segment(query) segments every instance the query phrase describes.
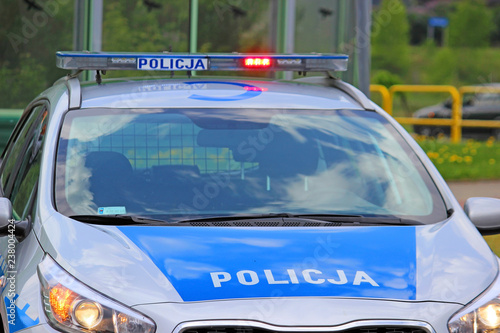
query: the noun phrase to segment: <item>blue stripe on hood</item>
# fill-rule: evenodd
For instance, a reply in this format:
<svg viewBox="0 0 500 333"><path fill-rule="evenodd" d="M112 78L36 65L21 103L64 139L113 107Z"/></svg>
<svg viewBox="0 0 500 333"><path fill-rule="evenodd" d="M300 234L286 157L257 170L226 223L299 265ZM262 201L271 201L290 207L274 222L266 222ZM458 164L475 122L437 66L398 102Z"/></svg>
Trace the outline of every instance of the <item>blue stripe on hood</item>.
<svg viewBox="0 0 500 333"><path fill-rule="evenodd" d="M256 228L130 226L117 227L153 260L156 265L170 281L184 301L197 301L221 299L306 296L378 298L409 300L416 300L416 251L415 226L403 226L326 228Z"/></svg>

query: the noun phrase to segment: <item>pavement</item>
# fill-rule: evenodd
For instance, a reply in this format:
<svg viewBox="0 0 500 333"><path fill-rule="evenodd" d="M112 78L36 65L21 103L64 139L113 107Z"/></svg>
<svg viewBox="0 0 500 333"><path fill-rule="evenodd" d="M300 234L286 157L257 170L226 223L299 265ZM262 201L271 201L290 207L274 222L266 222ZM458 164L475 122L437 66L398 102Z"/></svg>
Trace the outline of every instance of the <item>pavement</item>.
<svg viewBox="0 0 500 333"><path fill-rule="evenodd" d="M450 188L459 202L463 205L468 198L473 197L487 197L500 198L500 180L486 180L482 181L475 181L471 182L467 181L453 181L447 182Z"/></svg>

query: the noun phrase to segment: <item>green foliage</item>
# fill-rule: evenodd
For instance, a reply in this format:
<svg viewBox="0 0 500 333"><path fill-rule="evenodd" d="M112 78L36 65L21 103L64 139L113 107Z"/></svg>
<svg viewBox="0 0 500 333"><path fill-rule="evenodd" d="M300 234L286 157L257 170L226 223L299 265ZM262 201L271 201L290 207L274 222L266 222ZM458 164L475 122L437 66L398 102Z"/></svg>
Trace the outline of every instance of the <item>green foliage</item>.
<svg viewBox="0 0 500 333"><path fill-rule="evenodd" d="M456 72L457 61L456 52L448 48L441 48L436 52L435 56L428 59L432 59L429 63L427 74L427 82L434 84L450 84L457 81L457 70Z"/></svg>
<svg viewBox="0 0 500 333"><path fill-rule="evenodd" d="M68 71L60 70L55 67L55 52L59 50L72 50L74 2L58 0L52 1L38 1L37 4L43 7L43 11L29 10L22 1L1 1L2 24L0 25L0 68L2 97L0 101L0 108L24 108L31 99L48 87L60 77L66 75ZM142 0L108 0L103 2L103 51L128 51L159 52L171 50L175 52L189 52L189 0L172 0L159 2L161 8L149 9ZM198 51L205 52L237 52L266 51L268 43L269 0L244 1L240 0L199 0ZM105 78L141 75L136 72L116 72L109 71ZM158 75L159 73L140 73L144 75Z"/></svg>
<svg viewBox="0 0 500 333"><path fill-rule="evenodd" d="M53 82L47 82L47 77L49 76L45 67L28 53L25 53L20 56L21 63L23 64L16 68L9 68L8 64L3 64L0 68L0 91L8 93L2 94L1 105L7 105L11 108L25 108L29 101L41 92L49 85Z"/></svg>
<svg viewBox="0 0 500 333"><path fill-rule="evenodd" d="M131 51L158 52L171 50L175 52L189 52L189 2L184 0L173 0L163 3L160 9L148 11L141 0L105 1L105 13L103 29L103 50L110 51ZM199 1L198 39L197 52L263 52L267 49L269 4L268 0L258 0L250 2L235 0L226 1ZM106 77L114 77L137 76L137 72L111 72L107 73ZM143 73L143 75L155 75L155 73ZM234 71L226 75L236 75Z"/></svg>
<svg viewBox="0 0 500 333"><path fill-rule="evenodd" d="M417 46L411 47L411 64L409 73L401 78L405 84L449 84L457 86L482 84L500 81L500 49L496 48L462 48L456 49L442 48L426 45L428 46Z"/></svg>
<svg viewBox="0 0 500 333"><path fill-rule="evenodd" d="M384 69L402 75L406 74L409 67L410 52L409 45L409 26L408 19L405 7L401 0L383 0L379 9L373 14L372 35L372 69Z"/></svg>
<svg viewBox="0 0 500 333"><path fill-rule="evenodd" d="M131 0L111 1L105 3L105 13L103 29L103 49L110 51L166 51L170 49L174 52L189 52L189 2L184 0L173 0L162 3L162 8L150 11L145 7L143 1ZM231 52L262 51L267 42L267 18L269 5L267 1L260 0L251 2L233 1L199 1L198 39L198 51L207 52Z"/></svg>
<svg viewBox="0 0 500 333"><path fill-rule="evenodd" d="M24 108L30 100L60 77L66 75L67 71L57 69L54 64L56 50L72 50L74 6L72 1L38 1L45 11L28 10L23 2L7 1L0 2L2 17L0 45L0 87L1 91L0 108ZM372 53L372 82L387 85L394 83L419 84L477 84L500 81L500 49L464 48L443 49L431 43L417 47L409 47L408 19L402 0L384 0L373 16ZM104 4L103 37L103 51L163 51L171 49L177 52L188 52L189 30L189 2L185 0L161 1L161 8L149 10L142 0L106 0ZM199 0L198 52L265 52L269 46L269 0ZM487 20L492 27L490 16L500 17L500 8L494 9L474 20L470 30L490 31L483 26ZM465 0L460 2L454 15L460 18L469 6L485 9L484 3L478 0ZM110 72L105 77L138 76L137 72ZM444 4L436 10L436 15L447 15L450 4ZM413 21L419 20L421 30L426 20L414 16ZM473 39L484 39L478 31L473 33ZM469 17L476 12L471 9Z"/></svg>
<svg viewBox="0 0 500 333"><path fill-rule="evenodd" d="M60 50L70 50L72 46L72 20L66 19L73 16L73 3L60 1L48 1L38 4L43 7L43 11L28 10L27 7L17 2L4 1L0 3L0 13L2 13L2 23L0 27L0 35L4 38L0 38L0 88L1 94L0 107L11 108L23 108L37 95L49 86L60 77L66 74L66 71L58 70L55 66L55 51Z"/></svg>
<svg viewBox="0 0 500 333"><path fill-rule="evenodd" d="M480 47L485 47L489 46L490 40L490 36L494 29L493 16L492 12L487 7L484 0L461 0L457 6L457 10L450 15L449 37L450 47L465 47L469 48Z"/></svg>
<svg viewBox="0 0 500 333"><path fill-rule="evenodd" d="M378 70L373 72L371 80L372 85L373 84L377 84L382 85L388 88L393 85L399 84L403 84L401 78L397 75L385 70Z"/></svg>
<svg viewBox="0 0 500 333"><path fill-rule="evenodd" d="M150 10L144 5L143 1L133 0L127 0L125 1L108 1L104 3L103 36L103 50L108 51L129 51L158 52L167 51L171 48L175 52L188 52L188 2L180 0L172 0L163 4L161 10Z"/></svg>
<svg viewBox="0 0 500 333"><path fill-rule="evenodd" d="M198 48L214 52L265 52L268 48L268 39L269 1L202 1L201 0L199 9L200 15L198 35L199 39Z"/></svg>
<svg viewBox="0 0 500 333"><path fill-rule="evenodd" d="M496 234L498 235L494 235L484 236L484 238L494 253L498 256L500 256L500 235Z"/></svg>
<svg viewBox="0 0 500 333"><path fill-rule="evenodd" d="M496 6L498 7L493 8L493 14L492 12L493 17L493 21L495 25L492 32L492 42L493 46L500 46L500 6Z"/></svg>

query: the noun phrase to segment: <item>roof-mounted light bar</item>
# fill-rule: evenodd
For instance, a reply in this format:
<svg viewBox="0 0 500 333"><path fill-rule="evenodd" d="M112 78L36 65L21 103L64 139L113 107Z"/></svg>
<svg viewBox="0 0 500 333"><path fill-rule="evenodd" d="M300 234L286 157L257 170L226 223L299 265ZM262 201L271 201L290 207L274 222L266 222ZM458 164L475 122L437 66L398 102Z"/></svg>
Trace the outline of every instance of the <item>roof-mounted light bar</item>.
<svg viewBox="0 0 500 333"><path fill-rule="evenodd" d="M347 71L348 56L340 54L243 54L239 53L217 54L177 53L127 53L105 52L65 52L61 51L56 53L57 59L57 67L65 69L78 70L118 70L181 71L202 71L206 70L237 71L257 70L264 71L297 71L301 72L320 71Z"/></svg>

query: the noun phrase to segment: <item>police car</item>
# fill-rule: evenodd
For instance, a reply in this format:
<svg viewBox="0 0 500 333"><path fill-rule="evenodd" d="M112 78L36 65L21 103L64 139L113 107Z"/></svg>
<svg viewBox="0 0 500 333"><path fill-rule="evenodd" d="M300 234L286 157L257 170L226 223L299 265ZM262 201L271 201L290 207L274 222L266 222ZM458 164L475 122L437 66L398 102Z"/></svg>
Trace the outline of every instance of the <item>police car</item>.
<svg viewBox="0 0 500 333"><path fill-rule="evenodd" d="M395 121L354 87L327 73L347 69L347 56L327 54L254 55L236 54L158 54L58 52L57 66L70 70L97 70L97 82L81 83L75 74L60 79L27 107L1 158L0 189L1 318L5 332L228 333L338 332L391 333L487 333L500 331L500 288L498 260L480 235L500 231L500 200L488 198L470 198L463 210L423 151ZM271 79L189 77L100 80L104 70L178 71L247 70L326 72L325 76L304 78L287 82Z"/></svg>

